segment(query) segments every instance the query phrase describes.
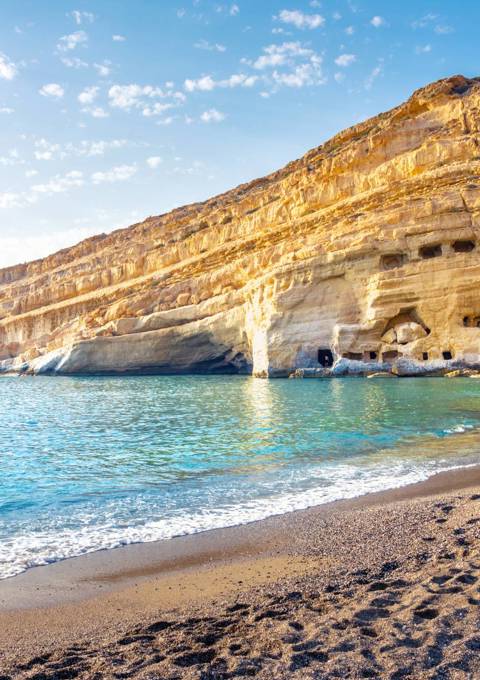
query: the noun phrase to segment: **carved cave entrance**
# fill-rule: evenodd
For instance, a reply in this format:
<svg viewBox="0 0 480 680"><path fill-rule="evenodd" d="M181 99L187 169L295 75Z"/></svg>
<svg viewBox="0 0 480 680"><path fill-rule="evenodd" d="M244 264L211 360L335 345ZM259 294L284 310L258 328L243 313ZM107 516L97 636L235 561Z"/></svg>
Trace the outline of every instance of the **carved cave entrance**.
<svg viewBox="0 0 480 680"><path fill-rule="evenodd" d="M332 366L334 361L333 354L331 350L327 348L328 349L318 349L318 362L322 367L328 368Z"/></svg>

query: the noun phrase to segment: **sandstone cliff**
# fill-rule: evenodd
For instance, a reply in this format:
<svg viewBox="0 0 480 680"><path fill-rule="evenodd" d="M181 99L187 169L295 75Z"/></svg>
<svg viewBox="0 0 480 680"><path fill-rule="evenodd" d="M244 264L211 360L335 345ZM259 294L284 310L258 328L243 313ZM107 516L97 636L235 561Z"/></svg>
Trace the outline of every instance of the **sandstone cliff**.
<svg viewBox="0 0 480 680"><path fill-rule="evenodd" d="M69 373L154 372L253 372L261 376L285 375L297 368L325 368L336 373L389 369L399 373L423 373L457 365L480 366L480 127L480 80L455 76L422 88L402 105L343 132L277 172L199 204L190 205L114 233L93 238L41 260L0 270L0 370Z"/></svg>

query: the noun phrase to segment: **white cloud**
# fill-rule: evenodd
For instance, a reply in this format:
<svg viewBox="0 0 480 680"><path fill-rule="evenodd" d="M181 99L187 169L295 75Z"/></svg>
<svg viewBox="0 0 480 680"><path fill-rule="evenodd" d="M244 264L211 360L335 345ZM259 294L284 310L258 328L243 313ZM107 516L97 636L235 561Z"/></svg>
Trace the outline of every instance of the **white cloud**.
<svg viewBox="0 0 480 680"><path fill-rule="evenodd" d="M225 79L216 81L209 75L203 76L197 80L191 79L185 80L184 85L186 92L203 91L210 91L218 87L222 88L251 87L257 82L259 76L248 76L241 73L239 74L235 74Z"/></svg>
<svg viewBox="0 0 480 680"><path fill-rule="evenodd" d="M298 42L285 42L281 44L272 44L262 49L264 53L251 64L255 69L260 70L270 67L278 66L288 63L291 58L304 57L309 57L314 54L313 50L304 47Z"/></svg>
<svg viewBox="0 0 480 680"><path fill-rule="evenodd" d="M109 89L108 94L110 106L128 111L132 109L140 109L145 117L154 116L159 115L168 109L182 104L186 98L184 94L176 91L171 88L164 89L148 85L144 86L136 84L130 84L128 85L114 85ZM164 103L155 102L156 99L164 100ZM167 85L172 85L172 83L167 83Z"/></svg>
<svg viewBox="0 0 480 680"><path fill-rule="evenodd" d="M148 158L147 157L146 162L147 164L150 168L155 169L163 162L163 159L159 156L153 156Z"/></svg>
<svg viewBox="0 0 480 680"><path fill-rule="evenodd" d="M17 74L17 66L8 58L6 54L0 52L0 78L7 80L13 80Z"/></svg>
<svg viewBox="0 0 480 680"><path fill-rule="evenodd" d="M215 81L213 79L209 74L200 78L196 80L190 79L186 79L184 84L185 88L188 92L192 92L196 90L203 91L210 91L214 89L216 85Z"/></svg>
<svg viewBox="0 0 480 680"><path fill-rule="evenodd" d="M13 108L4 106L5 107L0 107L0 114L12 114L16 111Z"/></svg>
<svg viewBox="0 0 480 680"><path fill-rule="evenodd" d="M355 30L354 26L351 25L345 28L345 33L348 35L353 35L355 31Z"/></svg>
<svg viewBox="0 0 480 680"><path fill-rule="evenodd" d="M419 19L413 21L411 25L413 29L424 28L428 25L434 22L438 19L438 15L431 13L427 13L429 14L424 15Z"/></svg>
<svg viewBox="0 0 480 680"><path fill-rule="evenodd" d="M81 11L77 10L73 10L70 14L74 20L77 25L81 25L84 22L89 23L93 23L95 17L93 13L89 12Z"/></svg>
<svg viewBox="0 0 480 680"><path fill-rule="evenodd" d="M106 110L101 107L96 106L98 107L86 107L82 109L82 112L90 114L92 117L97 118L106 118L110 115Z"/></svg>
<svg viewBox="0 0 480 680"><path fill-rule="evenodd" d="M437 25L434 30L436 31L434 32L440 35L444 35L452 33L454 29L451 26L447 25Z"/></svg>
<svg viewBox="0 0 480 680"><path fill-rule="evenodd" d="M335 60L335 64L341 67L347 67L354 63L356 60L356 55L352 54L340 54Z"/></svg>
<svg viewBox="0 0 480 680"><path fill-rule="evenodd" d="M98 95L99 90L99 86L91 86L85 88L78 96L77 98L80 103L86 105L92 104Z"/></svg>
<svg viewBox="0 0 480 680"><path fill-rule="evenodd" d="M385 20L382 16L376 15L370 20L371 25L377 28L382 26L385 25Z"/></svg>
<svg viewBox="0 0 480 680"><path fill-rule="evenodd" d="M166 111L172 108L174 104L170 103L155 102L151 105L144 106L142 110L142 116L149 117L161 115Z"/></svg>
<svg viewBox="0 0 480 680"><path fill-rule="evenodd" d="M226 47L224 45L217 43L213 44L204 39L202 39L193 45L195 48L210 51L216 51L222 53L226 51Z"/></svg>
<svg viewBox="0 0 480 680"><path fill-rule="evenodd" d="M25 171L25 177L30 178L37 175L38 174L38 170L34 169L30 169Z"/></svg>
<svg viewBox="0 0 480 680"><path fill-rule="evenodd" d="M59 144L51 143L46 140L47 139L41 138L43 139L36 140L34 146L35 147L34 154L36 160L52 160L57 156L61 158L65 157L65 153L61 151L61 148Z"/></svg>
<svg viewBox="0 0 480 680"><path fill-rule="evenodd" d="M316 29L323 25L325 21L321 15L317 14L306 14L298 10L281 10L278 16L278 18L281 22L292 25L299 29Z"/></svg>
<svg viewBox="0 0 480 680"><path fill-rule="evenodd" d="M21 203L21 196L17 193L7 192L0 193L0 209L6 209L14 207L18 207ZM0 252L4 252L0 250Z"/></svg>
<svg viewBox="0 0 480 680"><path fill-rule="evenodd" d="M306 85L322 85L325 81L322 71L322 57L312 49L304 46L299 42L285 42L281 44L273 44L263 48L263 54L252 62L245 60L249 65L258 70L274 69L271 74L262 76L262 80L266 85L270 85L273 92L281 86L294 87L302 87Z"/></svg>
<svg viewBox="0 0 480 680"><path fill-rule="evenodd" d="M82 172L73 170L62 176L61 175L57 175L48 182L42 184L32 185L31 190L33 196L40 194L51 195L59 193L64 193L75 187L82 187L85 183Z"/></svg>
<svg viewBox="0 0 480 680"><path fill-rule="evenodd" d="M74 49L80 45L85 45L88 41L88 37L85 31L81 30L61 37L57 44L57 50L60 52L66 52Z"/></svg>
<svg viewBox="0 0 480 680"><path fill-rule="evenodd" d="M86 68L90 65L83 60L77 57L61 56L61 61L64 65L70 68L80 69L81 68Z"/></svg>
<svg viewBox="0 0 480 680"><path fill-rule="evenodd" d="M432 49L431 45L429 44L427 44L423 46L418 46L415 48L415 52L418 54L423 54L430 53Z"/></svg>
<svg viewBox="0 0 480 680"><path fill-rule="evenodd" d="M200 117L202 121L206 123L215 122L222 122L225 118L225 114L221 112L214 108L207 111L203 112Z"/></svg>
<svg viewBox="0 0 480 680"><path fill-rule="evenodd" d="M126 37L122 35L118 34L114 34L113 36L112 34L112 40L115 42L122 42L126 41Z"/></svg>
<svg viewBox="0 0 480 680"><path fill-rule="evenodd" d="M124 164L124 165L117 166L105 172L96 172L91 175L92 182L95 184L106 183L112 183L120 181L125 181L129 179L134 175L135 175L138 169L136 165L128 165Z"/></svg>
<svg viewBox="0 0 480 680"><path fill-rule="evenodd" d="M236 4L232 4L229 10L229 14L232 16L237 16L235 15L239 14L240 10L239 6Z"/></svg>
<svg viewBox="0 0 480 680"><path fill-rule="evenodd" d="M370 90L371 89L373 85L375 80L380 76L383 70L383 66L380 64L375 67L372 70L369 74L365 81L364 85L366 90Z"/></svg>
<svg viewBox="0 0 480 680"><path fill-rule="evenodd" d="M300 88L309 85L325 84L325 80L321 74L321 58L318 56L318 63L307 63L296 66L292 71L286 73L284 72L279 72L275 70L272 75L274 82L278 85Z"/></svg>
<svg viewBox="0 0 480 680"><path fill-rule="evenodd" d="M23 165L24 161L20 157L19 153L17 149L14 148L9 151L7 155L3 156L0 156L0 165L7 166L19 165Z"/></svg>
<svg viewBox="0 0 480 680"><path fill-rule="evenodd" d="M34 155L37 160L42 160L63 159L69 156L86 157L103 156L107 151L119 149L125 147L129 142L125 139L101 140L82 140L76 143L69 142L64 145L50 142L44 138L35 141L34 146Z"/></svg>
<svg viewBox="0 0 480 680"><path fill-rule="evenodd" d="M429 13L424 15L420 18L412 22L411 25L414 30L419 29L425 28L431 26L435 23L434 30L438 35L443 35L451 33L454 29L450 26L446 24L438 23L441 19L437 14Z"/></svg>
<svg viewBox="0 0 480 680"><path fill-rule="evenodd" d="M334 78L337 83L340 83L344 81L345 79L345 74L342 72L337 72L334 74Z"/></svg>
<svg viewBox="0 0 480 680"><path fill-rule="evenodd" d="M39 92L42 96L49 97L57 98L58 99L64 97L64 91L63 87L56 83L50 83L45 85L40 88Z"/></svg>
<svg viewBox="0 0 480 680"><path fill-rule="evenodd" d="M106 60L102 63L94 63L93 65L95 69L98 73L100 77L107 77L110 75L111 71L111 62L107 60Z"/></svg>

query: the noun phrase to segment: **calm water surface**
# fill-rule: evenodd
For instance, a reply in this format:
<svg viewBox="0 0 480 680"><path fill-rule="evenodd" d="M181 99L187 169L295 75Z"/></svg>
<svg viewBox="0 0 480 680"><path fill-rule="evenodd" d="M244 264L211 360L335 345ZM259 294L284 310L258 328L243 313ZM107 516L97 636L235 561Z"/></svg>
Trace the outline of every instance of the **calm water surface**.
<svg viewBox="0 0 480 680"><path fill-rule="evenodd" d="M131 378L1 378L0 383L0 578L11 576L33 566L103 548L156 539L251 521L275 514L425 479L434 472L480 462L480 381L437 379L369 380L359 378L324 380L260 380L247 377L161 377Z"/></svg>

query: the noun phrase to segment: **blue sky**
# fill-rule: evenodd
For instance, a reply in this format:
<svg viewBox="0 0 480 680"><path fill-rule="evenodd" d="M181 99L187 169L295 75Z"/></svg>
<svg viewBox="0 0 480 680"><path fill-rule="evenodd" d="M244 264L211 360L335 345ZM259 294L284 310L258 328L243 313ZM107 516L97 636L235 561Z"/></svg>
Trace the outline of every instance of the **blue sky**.
<svg viewBox="0 0 480 680"><path fill-rule="evenodd" d="M0 0L0 266L39 257L95 233L104 232L215 194L281 167L342 129L403 101L413 90L436 79L457 73L478 76L480 4L472 0L383 2L370 0L239 0L232 2L209 0L48 0Z"/></svg>

